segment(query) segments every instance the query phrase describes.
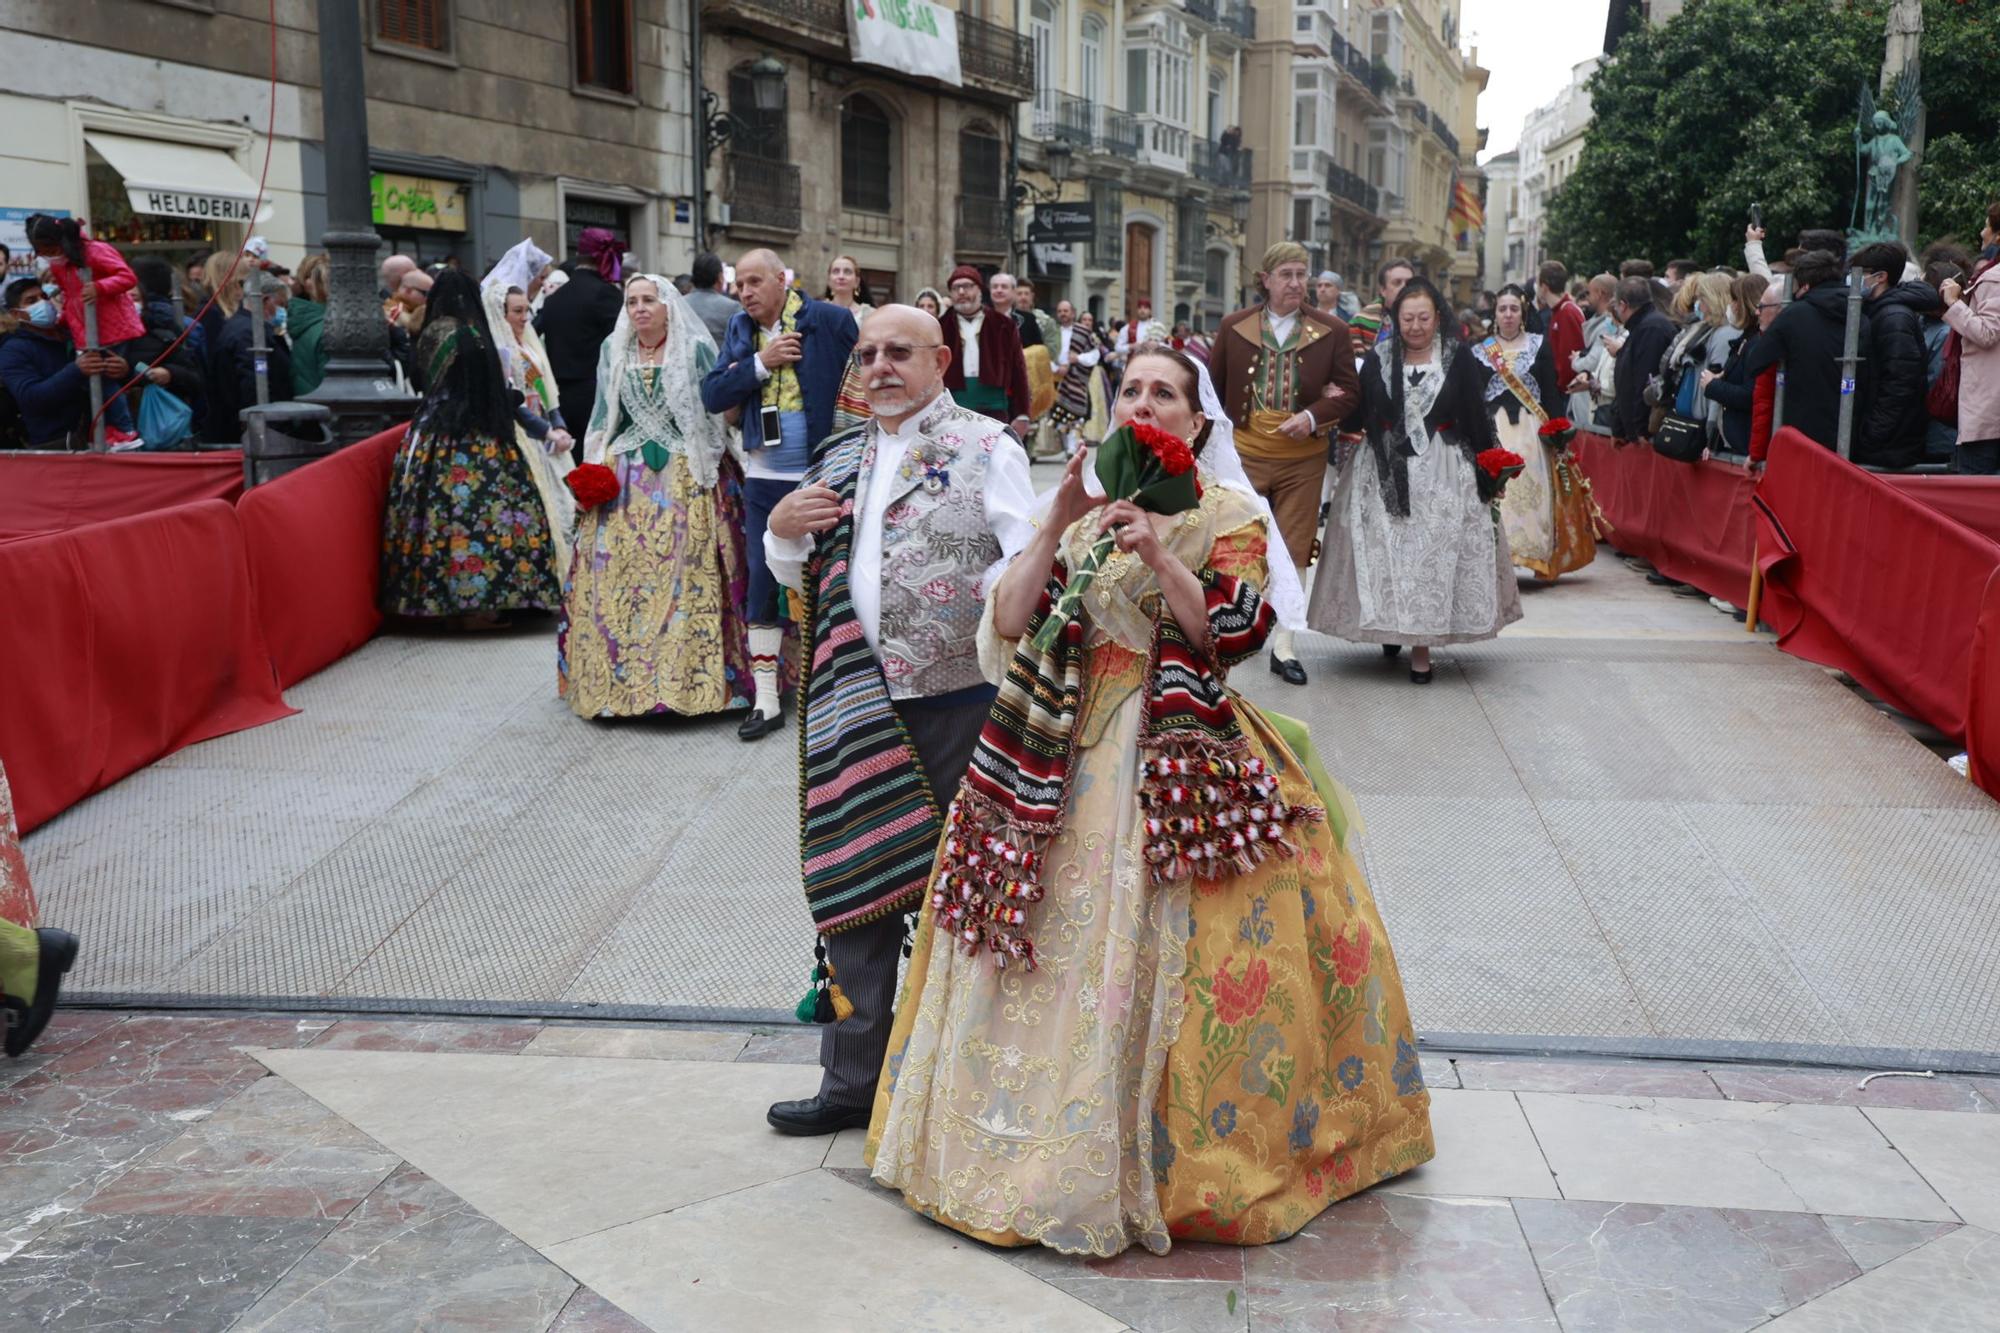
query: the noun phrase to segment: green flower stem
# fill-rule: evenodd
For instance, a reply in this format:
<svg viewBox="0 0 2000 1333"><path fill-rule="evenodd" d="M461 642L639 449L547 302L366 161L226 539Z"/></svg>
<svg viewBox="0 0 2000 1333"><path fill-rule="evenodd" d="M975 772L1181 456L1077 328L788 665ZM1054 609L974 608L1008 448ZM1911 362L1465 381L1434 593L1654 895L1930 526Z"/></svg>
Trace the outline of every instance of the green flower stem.
<svg viewBox="0 0 2000 1333"><path fill-rule="evenodd" d="M1037 652L1047 653L1054 646L1066 625L1075 618L1082 600L1103 564L1115 547L1115 533L1107 532L1092 547L1071 577L1032 641Z"/></svg>

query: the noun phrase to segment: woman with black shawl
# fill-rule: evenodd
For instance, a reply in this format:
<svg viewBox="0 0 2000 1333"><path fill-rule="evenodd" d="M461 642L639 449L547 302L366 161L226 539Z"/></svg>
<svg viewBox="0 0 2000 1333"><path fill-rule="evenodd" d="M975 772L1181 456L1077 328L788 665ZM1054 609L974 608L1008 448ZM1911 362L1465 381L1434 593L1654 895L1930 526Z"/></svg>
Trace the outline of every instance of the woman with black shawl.
<svg viewBox="0 0 2000 1333"><path fill-rule="evenodd" d="M1491 488L1482 485L1476 457L1495 443L1484 392L1491 373L1455 336L1442 295L1426 279L1414 278L1403 288L1387 315L1394 333L1367 353L1360 371L1361 401L1343 429L1365 434L1365 442L1342 473L1331 507L1308 613L1310 627L1349 641L1378 643L1391 658L1406 644L1414 647L1411 681L1421 684L1431 680L1431 646L1491 639L1522 614L1509 546L1494 515Z"/></svg>
<svg viewBox="0 0 2000 1333"><path fill-rule="evenodd" d="M562 601L548 521L533 480L514 442L514 397L503 373L475 280L459 271L440 272L431 290L416 350L418 382L425 395L393 466L385 521L380 602L387 614L423 617L455 617L468 628L492 625L504 610L559 610Z"/></svg>

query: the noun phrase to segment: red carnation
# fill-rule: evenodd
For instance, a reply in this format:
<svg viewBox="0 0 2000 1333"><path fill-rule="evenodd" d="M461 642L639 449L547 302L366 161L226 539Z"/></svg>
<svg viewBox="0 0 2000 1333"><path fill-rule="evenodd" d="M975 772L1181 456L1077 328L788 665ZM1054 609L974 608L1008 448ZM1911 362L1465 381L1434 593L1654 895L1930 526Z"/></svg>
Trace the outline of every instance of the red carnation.
<svg viewBox="0 0 2000 1333"><path fill-rule="evenodd" d="M582 464L573 469L564 479L575 498L579 508L586 510L594 509L614 499L620 491L620 483L615 473L608 467L598 464Z"/></svg>
<svg viewBox="0 0 2000 1333"><path fill-rule="evenodd" d="M1519 470L1525 466L1525 460L1517 454L1505 449L1496 447L1487 449L1478 454L1475 461L1477 465L1488 477L1499 478L1510 470Z"/></svg>
<svg viewBox="0 0 2000 1333"><path fill-rule="evenodd" d="M1160 463L1169 476L1180 476L1194 466L1194 455L1185 441L1147 422L1131 422L1130 427L1134 436Z"/></svg>
<svg viewBox="0 0 2000 1333"><path fill-rule="evenodd" d="M1552 417L1540 426L1537 434L1545 438L1553 437L1574 431L1575 427L1567 417Z"/></svg>

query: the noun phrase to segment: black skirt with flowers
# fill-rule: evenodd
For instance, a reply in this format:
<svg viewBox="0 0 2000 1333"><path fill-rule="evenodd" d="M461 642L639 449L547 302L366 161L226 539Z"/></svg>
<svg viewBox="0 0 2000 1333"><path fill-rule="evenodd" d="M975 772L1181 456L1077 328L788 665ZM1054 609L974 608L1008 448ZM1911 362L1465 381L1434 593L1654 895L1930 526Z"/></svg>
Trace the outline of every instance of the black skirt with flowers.
<svg viewBox="0 0 2000 1333"><path fill-rule="evenodd" d="M394 462L385 517L379 604L386 614L420 617L441 617L473 612L530 609L558 611L563 603L546 513L516 442L481 437L447 438L416 425Z"/></svg>

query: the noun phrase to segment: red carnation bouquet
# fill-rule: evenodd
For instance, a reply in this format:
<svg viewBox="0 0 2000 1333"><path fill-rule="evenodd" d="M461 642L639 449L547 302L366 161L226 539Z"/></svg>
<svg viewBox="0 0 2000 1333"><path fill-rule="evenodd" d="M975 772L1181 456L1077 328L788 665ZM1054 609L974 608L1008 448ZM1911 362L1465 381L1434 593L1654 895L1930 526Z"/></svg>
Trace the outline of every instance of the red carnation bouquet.
<svg viewBox="0 0 2000 1333"><path fill-rule="evenodd" d="M610 501L618 495L620 486L616 473L610 468L600 464L585 463L574 468L564 479L575 498L580 510L592 510Z"/></svg>
<svg viewBox="0 0 2000 1333"><path fill-rule="evenodd" d="M1559 450L1566 449L1579 431L1572 421L1566 417L1559 416L1548 419L1540 426L1537 433L1543 443Z"/></svg>
<svg viewBox="0 0 2000 1333"><path fill-rule="evenodd" d="M1494 447L1480 452L1475 458L1480 498L1489 504L1498 501L1503 494L1508 481L1525 469L1525 460L1519 455L1503 448Z"/></svg>
<svg viewBox="0 0 2000 1333"><path fill-rule="evenodd" d="M1147 512L1172 515L1195 507L1202 491L1195 476L1195 456L1187 442L1148 423L1135 421L1117 430L1099 446L1095 468L1106 497L1129 499ZM1055 645L1065 626L1074 619L1082 599L1117 542L1115 532L1107 530L1077 566L1032 642L1037 651L1046 652Z"/></svg>

